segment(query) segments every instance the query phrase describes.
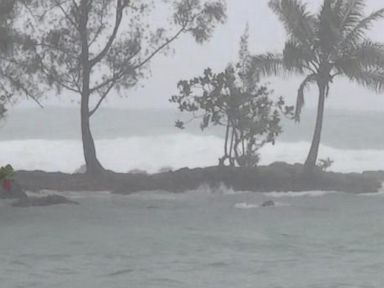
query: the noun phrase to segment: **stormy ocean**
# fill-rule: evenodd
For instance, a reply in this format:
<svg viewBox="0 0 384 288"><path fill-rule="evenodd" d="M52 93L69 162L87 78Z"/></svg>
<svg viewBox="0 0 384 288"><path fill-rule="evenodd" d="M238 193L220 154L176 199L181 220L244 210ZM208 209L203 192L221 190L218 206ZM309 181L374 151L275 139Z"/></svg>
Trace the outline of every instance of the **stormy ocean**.
<svg viewBox="0 0 384 288"><path fill-rule="evenodd" d="M105 109L97 112L92 120L92 126L97 146L98 156L106 168L121 172L126 172L137 169L149 172L155 172L162 168L178 168L216 165L223 152L223 129L212 129L201 132L198 122L187 125L185 131L175 128L174 123L176 119L189 120L174 110L133 110ZM79 111L74 108L58 108L32 109L14 109L4 121L0 123L0 163L13 163L16 169L74 172L84 163L82 153ZM329 158L335 161L331 170L345 172L360 172L364 170L384 170L384 134L379 123L384 123L384 112L363 112L328 110L325 116L322 144L319 158ZM283 120L283 133L278 139L276 145L265 146L261 151L261 164L267 164L276 161L285 161L289 163L303 162L308 151L314 127L315 111L306 109L300 123Z"/></svg>
<svg viewBox="0 0 384 288"><path fill-rule="evenodd" d="M128 196L112 195L108 191L96 193L75 193L70 191L63 193L81 205L17 209L9 206L7 202L0 202L0 287L77 288L122 287L138 288L203 287L218 288L247 287L270 288L292 288L381 287L384 283L384 193L357 195L316 191L297 193L257 193L233 191L224 187L213 190L203 186L199 189L182 194L172 194L165 191L139 193ZM179 115L173 111L130 111L104 108L92 121L100 160L107 168L125 172L135 169L155 172L164 167L179 168L215 165L222 149L222 131L217 129L201 132L197 125L181 132L172 126ZM45 110L21 109L13 111L2 125L0 136L0 163L12 163L16 169L37 169L49 171L73 172L83 164L80 138L78 110L66 108L50 108ZM384 169L384 132L377 129L384 120L384 114L372 112L331 111L327 112L320 158L330 158L335 161L331 169L337 171L356 171ZM284 124L284 132L276 145L263 148L261 152L262 164L278 161L302 162L306 155L313 128L313 110L305 113L300 125L288 122ZM276 207L263 208L260 204L267 200L276 201Z"/></svg>

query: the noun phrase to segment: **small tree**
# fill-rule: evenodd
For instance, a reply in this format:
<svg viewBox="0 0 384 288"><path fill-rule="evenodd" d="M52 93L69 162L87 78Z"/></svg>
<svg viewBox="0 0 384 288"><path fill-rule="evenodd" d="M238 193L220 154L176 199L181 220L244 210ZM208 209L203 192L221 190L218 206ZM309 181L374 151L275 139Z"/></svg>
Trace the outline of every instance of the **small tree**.
<svg viewBox="0 0 384 288"><path fill-rule="evenodd" d="M198 43L202 43L210 38L217 24L222 23L225 18L225 6L221 1L191 0L156 1L146 0L139 1L129 0L75 0L71 1L53 0L32 0L37 6L28 10L30 17L26 17L25 28L31 32L30 23L35 31L31 38L33 44L31 47L38 56L40 68L46 82L56 88L59 93L64 89L80 96L81 126L84 156L88 173L98 173L104 170L96 155L96 149L90 127L90 119L96 112L112 90L127 89L135 86L140 78L144 76L149 63L153 58L162 52L166 51L170 44L184 34L190 34ZM163 8L157 17L163 12L170 15L169 19L160 19L156 22L152 20L154 15L150 12L157 8Z"/></svg>
<svg viewBox="0 0 384 288"><path fill-rule="evenodd" d="M247 34L241 39L240 61L236 66L230 65L222 73L214 73L209 68L205 70L203 76L181 81L178 83L179 94L171 97L170 102L177 104L180 111L193 113L193 119L201 119L201 130L205 129L211 125L225 127L224 148L224 154L219 160L220 165L226 164L250 167L257 166L259 159L258 150L267 143L274 143L276 138L282 131L280 124L281 113L287 115L292 114L293 108L285 105L284 100L280 97L278 101L270 100L270 92L266 86L259 86L247 68L248 64ZM178 120L175 125L179 128L184 128L184 122Z"/></svg>
<svg viewBox="0 0 384 288"><path fill-rule="evenodd" d="M328 157L329 158L323 159L319 159L317 165L318 168L322 171L326 171L333 165L334 161Z"/></svg>

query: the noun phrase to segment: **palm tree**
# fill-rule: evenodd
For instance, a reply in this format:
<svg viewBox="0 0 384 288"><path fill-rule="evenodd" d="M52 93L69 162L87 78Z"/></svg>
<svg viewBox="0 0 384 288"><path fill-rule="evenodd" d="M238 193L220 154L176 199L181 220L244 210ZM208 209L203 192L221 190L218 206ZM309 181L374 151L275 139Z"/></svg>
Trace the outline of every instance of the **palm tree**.
<svg viewBox="0 0 384 288"><path fill-rule="evenodd" d="M366 16L363 12L365 5L365 0L325 0L317 14L312 14L308 9L305 3L299 0L270 0L269 6L283 24L288 36L283 52L279 55L271 54L258 55L253 57L252 66L259 75L276 75L284 73L304 75L305 77L298 90L295 117L299 121L302 108L304 104L304 90L311 85L317 85L319 92L316 125L310 150L305 163L305 171L312 172L316 164L321 136L325 99L329 92L330 85L336 78L345 77L352 81L378 92L384 90L384 44L369 40L366 33L374 22L384 17L384 8Z"/></svg>

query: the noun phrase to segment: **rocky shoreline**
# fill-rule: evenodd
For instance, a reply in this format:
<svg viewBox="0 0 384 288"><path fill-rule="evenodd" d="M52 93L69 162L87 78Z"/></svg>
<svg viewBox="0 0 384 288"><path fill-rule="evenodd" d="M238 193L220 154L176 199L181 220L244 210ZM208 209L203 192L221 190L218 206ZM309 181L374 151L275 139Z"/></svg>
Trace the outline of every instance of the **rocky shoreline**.
<svg viewBox="0 0 384 288"><path fill-rule="evenodd" d="M125 194L135 193L141 191L150 191L161 190L178 193L196 189L203 185L208 185L213 188L222 185L237 191L271 192L308 191L318 190L327 191L338 191L354 193L363 193L378 192L384 180L384 172L340 173L317 171L311 176L303 176L303 166L299 164L290 165L279 161L268 166L262 166L255 168L214 167L198 168L193 169L185 168L179 170L153 174L116 173L109 171L96 177L85 174L71 174L36 171L17 171L16 181L26 190L33 191L45 190L64 191L110 191L114 193Z"/></svg>

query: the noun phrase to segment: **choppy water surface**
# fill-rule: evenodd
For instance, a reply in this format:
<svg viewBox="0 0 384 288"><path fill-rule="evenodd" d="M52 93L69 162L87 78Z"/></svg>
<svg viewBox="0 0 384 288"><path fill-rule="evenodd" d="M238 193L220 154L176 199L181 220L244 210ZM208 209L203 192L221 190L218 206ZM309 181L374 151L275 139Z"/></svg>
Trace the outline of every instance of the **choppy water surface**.
<svg viewBox="0 0 384 288"><path fill-rule="evenodd" d="M384 283L384 195L371 195L367 196L317 192L297 194L277 194L233 193L226 191L209 192L202 190L180 195L165 193L144 193L128 196L110 195L106 193L69 194L81 205L18 209L9 207L7 203L1 202L0 217L0 287L78 288L119 287L141 288L200 287L218 288L249 287L267 288L274 287L310 288L341 287L381 287ZM277 202L277 207L259 208L260 203L270 198Z"/></svg>

